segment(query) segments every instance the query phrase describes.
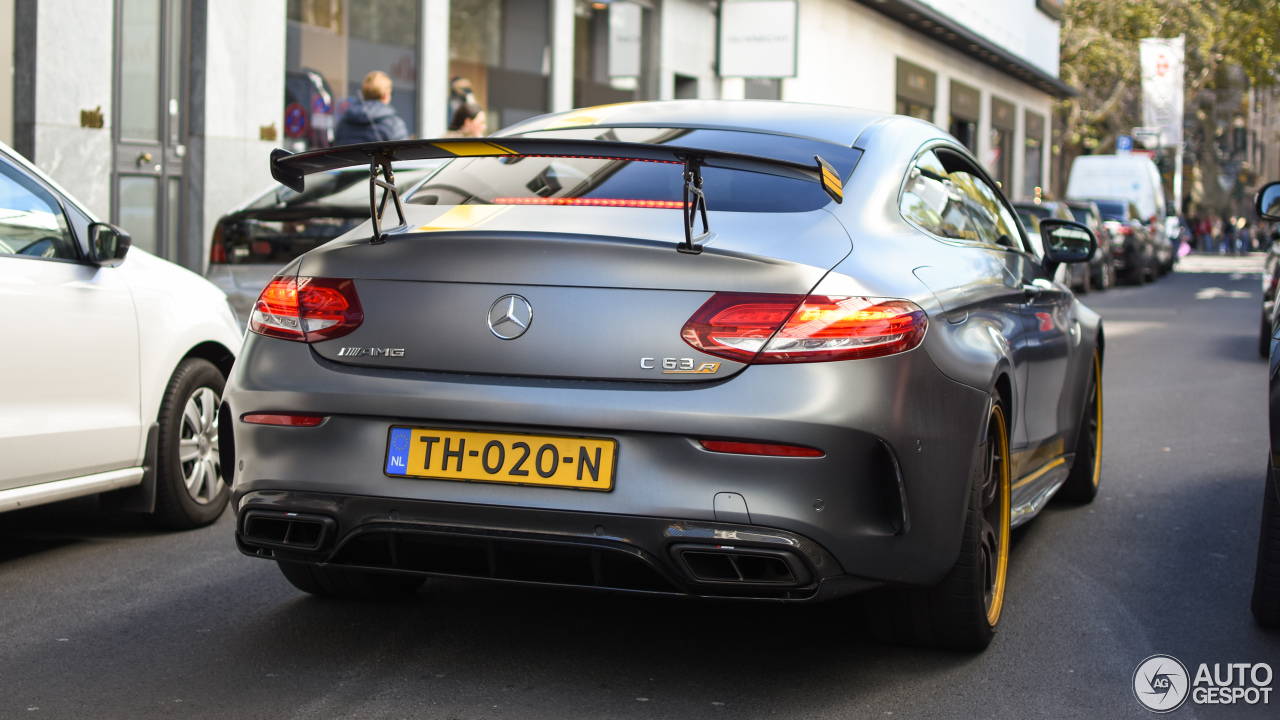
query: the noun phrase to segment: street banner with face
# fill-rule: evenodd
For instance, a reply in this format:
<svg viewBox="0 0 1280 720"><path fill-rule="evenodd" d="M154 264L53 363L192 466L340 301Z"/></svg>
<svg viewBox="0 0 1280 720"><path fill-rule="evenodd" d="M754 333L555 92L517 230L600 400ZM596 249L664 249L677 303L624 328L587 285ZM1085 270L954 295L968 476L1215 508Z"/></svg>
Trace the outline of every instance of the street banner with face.
<svg viewBox="0 0 1280 720"><path fill-rule="evenodd" d="M1140 59L1142 82L1142 109L1144 126L1160 130L1160 144L1165 147L1181 147L1184 101L1184 36L1169 39L1149 38L1140 40Z"/></svg>

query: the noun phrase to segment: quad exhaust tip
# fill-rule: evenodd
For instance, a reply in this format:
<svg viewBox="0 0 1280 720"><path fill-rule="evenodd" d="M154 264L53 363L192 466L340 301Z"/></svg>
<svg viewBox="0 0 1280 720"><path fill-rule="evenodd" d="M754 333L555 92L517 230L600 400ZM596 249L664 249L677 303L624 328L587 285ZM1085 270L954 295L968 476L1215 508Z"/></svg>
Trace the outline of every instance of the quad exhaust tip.
<svg viewBox="0 0 1280 720"><path fill-rule="evenodd" d="M751 585L799 586L808 584L810 577L805 565L798 557L789 552L752 548L712 545L678 545L672 549L690 576L700 582Z"/></svg>
<svg viewBox="0 0 1280 720"><path fill-rule="evenodd" d="M317 551L332 543L337 527L336 522L330 517L317 515L254 510L246 513L243 522L242 540L247 545L277 549Z"/></svg>

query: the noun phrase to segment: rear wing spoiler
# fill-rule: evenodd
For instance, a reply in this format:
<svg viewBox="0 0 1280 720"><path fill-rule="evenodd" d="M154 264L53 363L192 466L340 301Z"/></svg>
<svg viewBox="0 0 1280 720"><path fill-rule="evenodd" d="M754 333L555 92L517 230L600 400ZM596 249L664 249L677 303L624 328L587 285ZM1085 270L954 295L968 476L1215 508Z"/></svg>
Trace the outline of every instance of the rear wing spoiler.
<svg viewBox="0 0 1280 720"><path fill-rule="evenodd" d="M370 174L370 208L374 231L370 243L383 243L388 235L408 230L399 193L390 164L399 161L469 157L556 157L653 161L683 165L685 242L677 247L682 252L695 254L701 251L701 244L714 237L708 226L705 197L702 192L701 168L705 166L769 174L818 183L837 203L842 202L843 192L841 180L830 164L815 154L813 164L716 150L674 146L592 140L512 138L466 138L365 143L314 150L295 154L277 148L271 152L271 174L276 181L297 192L304 192L306 175L354 166L368 166ZM383 221L389 198L393 201L400 224L384 230ZM693 235L695 221L701 217L702 233Z"/></svg>

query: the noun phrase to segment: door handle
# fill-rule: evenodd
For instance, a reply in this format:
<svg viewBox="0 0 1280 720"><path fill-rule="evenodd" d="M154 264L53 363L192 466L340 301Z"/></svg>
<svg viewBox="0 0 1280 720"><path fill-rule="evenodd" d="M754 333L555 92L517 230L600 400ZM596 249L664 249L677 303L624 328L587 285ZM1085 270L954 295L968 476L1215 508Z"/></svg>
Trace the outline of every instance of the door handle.
<svg viewBox="0 0 1280 720"><path fill-rule="evenodd" d="M1021 289L1028 300L1033 300L1039 297L1043 292L1042 288L1033 284L1024 284Z"/></svg>
<svg viewBox="0 0 1280 720"><path fill-rule="evenodd" d="M145 163L150 163L152 160L152 156L150 152L143 151L138 154L136 160L136 164L140 166Z"/></svg>

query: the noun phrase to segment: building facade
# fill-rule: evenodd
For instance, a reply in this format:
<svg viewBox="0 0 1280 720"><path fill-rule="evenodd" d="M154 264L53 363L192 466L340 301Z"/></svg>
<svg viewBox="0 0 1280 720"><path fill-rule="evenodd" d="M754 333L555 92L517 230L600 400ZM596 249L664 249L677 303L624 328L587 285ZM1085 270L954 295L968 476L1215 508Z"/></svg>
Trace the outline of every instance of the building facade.
<svg viewBox="0 0 1280 720"><path fill-rule="evenodd" d="M24 154L98 214L130 230L137 245L201 272L205 264L212 230L219 216L270 184L267 161L271 148L301 150L331 144L338 117L360 98L360 82L372 70L385 71L395 83L391 102L414 136L441 137L459 100L473 100L486 110L490 132L543 113L600 104L655 99L763 99L843 105L914 115L946 128L972 150L1013 198L1039 198L1048 180L1050 111L1053 99L1071 92L1058 78L1060 0L14 0L0 0L0 57L12 59L11 73L0 72L0 140Z"/></svg>

